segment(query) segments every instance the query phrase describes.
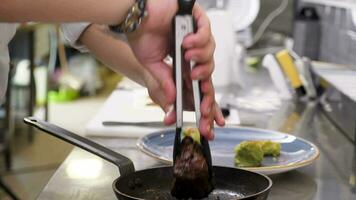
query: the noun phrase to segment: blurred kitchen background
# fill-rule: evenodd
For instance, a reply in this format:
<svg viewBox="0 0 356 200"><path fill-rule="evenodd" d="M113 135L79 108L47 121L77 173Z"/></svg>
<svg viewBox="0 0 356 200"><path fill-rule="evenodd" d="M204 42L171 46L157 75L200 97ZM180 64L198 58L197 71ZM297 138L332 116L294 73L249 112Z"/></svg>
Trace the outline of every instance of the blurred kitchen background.
<svg viewBox="0 0 356 200"><path fill-rule="evenodd" d="M24 116L35 115L67 128L77 133L84 133L84 127L98 111L102 104L124 77L111 71L89 54L80 53L65 42L57 25L49 24L23 24L19 28L15 38L11 41L10 50L12 65L8 94L5 102L1 103L0 116L1 123L0 140L0 199L9 199L9 192L13 192L22 199L35 199L55 171L71 150L71 146L27 127L21 122ZM211 20L213 32L217 43L215 58L216 62L216 71L213 76L217 91L226 95L226 88L233 90L238 88L249 97L269 98L269 95L280 95L281 99L315 99L322 88L307 76L326 78L325 71L316 69L306 72L303 82L304 94L298 97L298 88L294 88L287 82L278 82L273 66L276 61L281 65L286 57L296 62L301 61L305 68L310 67L311 61L318 61L340 65L344 72L343 80L355 80L355 74L348 71L356 68L356 0L351 0L198 0L200 4L205 7ZM262 72L270 74L269 79L274 80L272 85L277 91L272 94L261 93L249 94L259 82L248 78ZM260 108L254 104L247 104L248 100L240 101L238 107L246 110L251 106L255 109L274 109L275 100L266 103ZM339 100L345 97L354 110L354 94L338 95ZM355 122L345 125L351 138L354 137ZM342 114L335 114L331 117L337 124L340 120L336 116ZM341 89L342 93L351 91ZM230 102L219 102L224 105ZM347 74L354 74L350 78Z"/></svg>

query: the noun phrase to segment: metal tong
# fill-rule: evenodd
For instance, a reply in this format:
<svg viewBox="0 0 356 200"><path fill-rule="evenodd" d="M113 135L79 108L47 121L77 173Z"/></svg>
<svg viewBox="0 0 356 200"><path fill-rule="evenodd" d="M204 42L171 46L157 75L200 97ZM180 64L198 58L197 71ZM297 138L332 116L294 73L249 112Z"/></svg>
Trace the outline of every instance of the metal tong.
<svg viewBox="0 0 356 200"><path fill-rule="evenodd" d="M176 87L176 131L173 152L173 160L175 165L176 158L181 151L181 145L183 121L183 67L190 66L191 71L195 67L195 63L193 61L187 62L184 58L184 50L182 47L183 40L185 36L196 31L194 20L192 13L195 2L195 0L178 0L178 11L173 21L173 37L174 41L173 56L173 69ZM196 118L196 124L199 129L201 114L200 108L202 97L200 89L200 84L198 80L193 80L192 82L194 101L195 112ZM203 152L208 165L209 173L210 177L213 177L212 165L212 161L210 149L208 141L204 137L200 137Z"/></svg>

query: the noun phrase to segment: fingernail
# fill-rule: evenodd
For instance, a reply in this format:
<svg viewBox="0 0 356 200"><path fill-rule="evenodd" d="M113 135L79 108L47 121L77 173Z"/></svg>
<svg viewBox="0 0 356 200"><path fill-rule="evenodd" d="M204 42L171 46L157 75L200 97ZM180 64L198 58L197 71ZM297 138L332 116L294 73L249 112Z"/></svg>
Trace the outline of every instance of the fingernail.
<svg viewBox="0 0 356 200"><path fill-rule="evenodd" d="M223 117L222 122L222 126L225 126L226 122L226 121Z"/></svg>
<svg viewBox="0 0 356 200"><path fill-rule="evenodd" d="M195 61L198 60L194 57L192 57L190 58L189 56L185 56L185 60L190 63L191 66L194 67L195 67L197 62Z"/></svg>
<svg viewBox="0 0 356 200"><path fill-rule="evenodd" d="M165 118L169 116L173 111L174 110L174 106L173 105L169 105L171 106L168 106L165 116Z"/></svg>

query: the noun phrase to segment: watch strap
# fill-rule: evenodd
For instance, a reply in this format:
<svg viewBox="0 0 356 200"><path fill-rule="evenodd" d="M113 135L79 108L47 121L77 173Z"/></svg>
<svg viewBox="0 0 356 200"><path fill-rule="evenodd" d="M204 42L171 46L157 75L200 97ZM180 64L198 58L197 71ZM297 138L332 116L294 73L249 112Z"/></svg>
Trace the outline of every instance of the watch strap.
<svg viewBox="0 0 356 200"><path fill-rule="evenodd" d="M146 0L136 0L134 5L132 6L127 15L124 21L118 25L110 26L109 26L112 31L119 33L130 33L134 31L138 28L141 23L143 19L147 14L145 9L146 7Z"/></svg>

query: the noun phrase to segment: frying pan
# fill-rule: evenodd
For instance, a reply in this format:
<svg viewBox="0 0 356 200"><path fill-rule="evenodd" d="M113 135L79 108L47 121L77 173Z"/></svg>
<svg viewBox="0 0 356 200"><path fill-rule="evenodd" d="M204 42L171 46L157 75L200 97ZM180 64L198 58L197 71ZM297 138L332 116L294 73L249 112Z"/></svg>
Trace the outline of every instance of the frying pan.
<svg viewBox="0 0 356 200"><path fill-rule="evenodd" d="M171 184L173 180L172 167L161 167L143 170L139 171L135 171L133 163L130 159L85 138L77 135L57 126L41 120L31 117L23 119L25 123L37 128L62 140L72 144L98 156L114 164L118 167L121 176L113 182L112 187L117 199L122 200L176 200L170 194ZM215 176L216 188L206 200L233 200L238 199L259 200L263 200L267 199L272 183L271 179L264 175L240 169L214 166L213 171Z"/></svg>

